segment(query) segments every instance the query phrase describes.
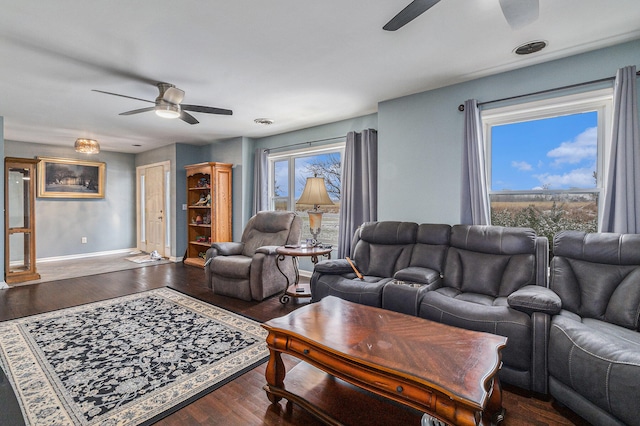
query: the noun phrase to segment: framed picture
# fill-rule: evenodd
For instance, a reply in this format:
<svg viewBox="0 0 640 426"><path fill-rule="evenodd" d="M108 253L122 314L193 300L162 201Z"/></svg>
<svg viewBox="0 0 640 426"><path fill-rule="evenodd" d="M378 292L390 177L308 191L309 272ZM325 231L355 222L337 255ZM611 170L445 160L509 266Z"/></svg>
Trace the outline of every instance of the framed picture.
<svg viewBox="0 0 640 426"><path fill-rule="evenodd" d="M105 172L106 166L104 162L98 162L70 159L43 157L38 157L39 160L37 173L38 179L38 197L49 198L104 198L105 184Z"/></svg>

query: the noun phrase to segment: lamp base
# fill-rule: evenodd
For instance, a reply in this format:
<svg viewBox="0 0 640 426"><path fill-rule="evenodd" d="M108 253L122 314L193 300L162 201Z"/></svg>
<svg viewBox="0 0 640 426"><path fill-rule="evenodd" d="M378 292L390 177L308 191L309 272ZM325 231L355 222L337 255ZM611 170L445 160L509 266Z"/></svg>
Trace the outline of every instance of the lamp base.
<svg viewBox="0 0 640 426"><path fill-rule="evenodd" d="M313 238L312 245L316 246L318 242L318 236L321 232L321 228L322 218L323 212L319 210L308 210L310 232Z"/></svg>

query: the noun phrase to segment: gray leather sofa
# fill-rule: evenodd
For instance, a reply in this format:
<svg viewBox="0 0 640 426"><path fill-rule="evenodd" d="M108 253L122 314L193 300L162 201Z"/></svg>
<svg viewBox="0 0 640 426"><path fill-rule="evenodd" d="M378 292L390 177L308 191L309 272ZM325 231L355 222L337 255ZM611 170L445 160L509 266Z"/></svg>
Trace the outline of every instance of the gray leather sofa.
<svg viewBox="0 0 640 426"><path fill-rule="evenodd" d="M443 278L438 288L425 294L420 304L419 315L424 318L462 328L502 335L508 338L507 346L502 352L503 365L500 374L501 381L542 394L547 394L547 367L546 346L551 314L560 311L559 297L547 289L548 241L546 237L538 237L533 230L526 228L510 228L494 226L478 226L456 225L452 228L449 248L443 272Z"/></svg>
<svg viewBox="0 0 640 426"><path fill-rule="evenodd" d="M359 280L346 259L337 259L322 261L315 266L311 281L312 302L318 301L327 296L332 295L354 302L416 315L421 298L428 289L439 285L449 242L450 226L443 224L418 224L411 222L401 222L387 221L365 223L357 229L352 240L351 259L364 276L364 280ZM387 285L395 280L425 284L418 288L406 287L394 284L383 293Z"/></svg>
<svg viewBox="0 0 640 426"><path fill-rule="evenodd" d="M560 311L560 298L545 287L548 258L548 240L537 236L531 229L457 225L421 224L402 222L376 222L363 224L355 233L351 250L352 259L365 278L359 280L345 259L337 259L320 262L315 266L311 281L312 301L317 301L328 295L338 296L344 299L415 315L464 328L504 335L509 339L503 354L503 367L500 374L501 380L532 391L547 393L547 369L546 346L551 314Z"/></svg>
<svg viewBox="0 0 640 426"><path fill-rule="evenodd" d="M555 235L550 274L550 287L562 299L562 311L552 318L548 347L549 367L549 391L554 398L595 425L640 425L640 234L586 233L574 231L562 231Z"/></svg>

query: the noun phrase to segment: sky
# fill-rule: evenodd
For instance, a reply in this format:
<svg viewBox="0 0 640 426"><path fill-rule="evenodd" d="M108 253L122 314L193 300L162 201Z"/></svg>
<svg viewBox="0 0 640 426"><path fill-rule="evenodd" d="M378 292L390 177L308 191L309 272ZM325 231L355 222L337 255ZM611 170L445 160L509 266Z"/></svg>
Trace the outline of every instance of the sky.
<svg viewBox="0 0 640 426"><path fill-rule="evenodd" d="M589 112L497 126L492 127L491 142L491 189L495 191L506 190L560 189L585 189L594 188L596 184L593 174L597 169L597 112Z"/></svg>
<svg viewBox="0 0 640 426"><path fill-rule="evenodd" d="M301 195L305 185L307 174L305 170L307 166L315 161L326 161L333 153L325 153L323 154L315 154L311 156L303 156L295 158L295 174L296 178L295 187L295 194L294 198L297 200ZM275 180L276 186L279 190L279 196L288 196L288 160L286 159L281 161L276 161L274 165Z"/></svg>

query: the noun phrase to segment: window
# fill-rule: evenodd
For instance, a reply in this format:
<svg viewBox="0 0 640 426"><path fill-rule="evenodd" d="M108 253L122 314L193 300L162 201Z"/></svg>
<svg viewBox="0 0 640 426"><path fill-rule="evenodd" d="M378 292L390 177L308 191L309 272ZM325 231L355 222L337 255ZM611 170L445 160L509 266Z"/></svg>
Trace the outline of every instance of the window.
<svg viewBox="0 0 640 426"><path fill-rule="evenodd" d="M295 211L303 218L302 239L312 238L309 227L309 219L307 213L313 206L297 205L296 201L301 195L305 185L307 177L324 177L328 194L334 204L320 207L323 212L321 231L318 238L321 242L334 245L338 244L339 217L341 194L341 164L344 152L344 143L281 153L269 154L269 193L271 210L290 210Z"/></svg>
<svg viewBox="0 0 640 426"><path fill-rule="evenodd" d="M610 131L612 90L606 89L597 91L483 111L482 116L487 152L489 194L491 207L491 223L495 225L532 227L539 235L547 236L551 241L554 234L563 228L596 232L602 208L601 204L606 162L606 155Z"/></svg>

